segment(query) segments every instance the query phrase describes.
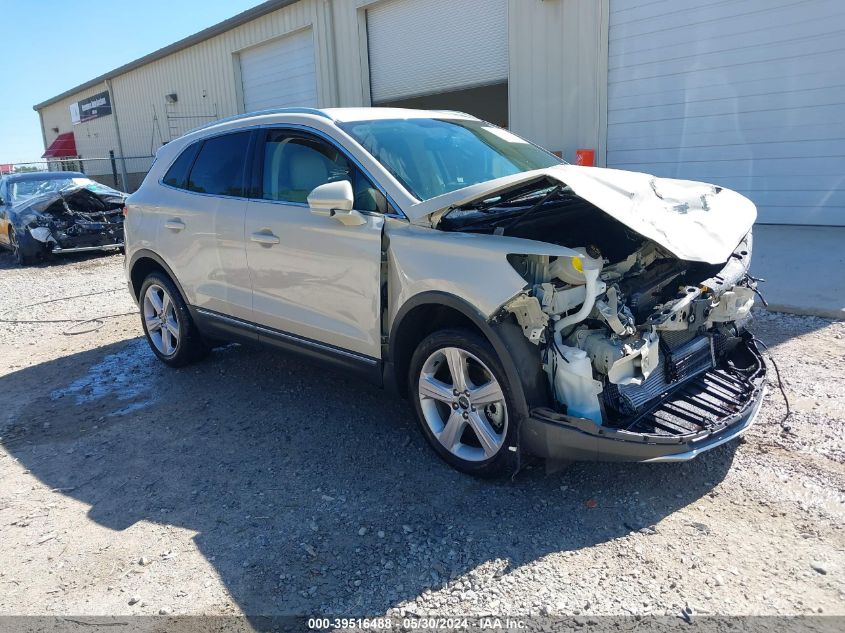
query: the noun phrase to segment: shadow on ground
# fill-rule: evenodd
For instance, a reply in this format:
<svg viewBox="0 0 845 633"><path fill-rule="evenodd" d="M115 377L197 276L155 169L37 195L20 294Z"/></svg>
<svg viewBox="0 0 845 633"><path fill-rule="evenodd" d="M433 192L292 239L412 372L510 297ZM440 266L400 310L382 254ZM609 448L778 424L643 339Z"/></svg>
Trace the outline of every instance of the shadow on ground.
<svg viewBox="0 0 845 633"><path fill-rule="evenodd" d="M478 481L450 470L433 455L417 432L407 404L385 392L331 370L302 363L296 358L231 345L194 367L171 371L154 360L144 341L137 338L44 363L0 378L0 393L36 393L32 404L15 413L1 440L6 449L46 485L90 505L89 518L112 530L124 530L141 519L197 530L196 542L245 614L300 614L305 613L376 614L491 561L500 561L503 574L551 553L587 548L650 525L708 493L730 468L734 446L723 447L688 464L645 465L579 464L551 476L538 467L524 471L513 481Z"/></svg>

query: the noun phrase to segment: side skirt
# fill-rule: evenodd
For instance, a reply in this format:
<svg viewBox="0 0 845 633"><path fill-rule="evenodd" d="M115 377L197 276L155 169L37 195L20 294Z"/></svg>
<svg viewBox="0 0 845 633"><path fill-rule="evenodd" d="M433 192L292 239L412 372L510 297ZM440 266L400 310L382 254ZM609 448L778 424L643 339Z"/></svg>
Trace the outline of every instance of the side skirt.
<svg viewBox="0 0 845 633"><path fill-rule="evenodd" d="M331 365L338 369L350 371L376 385L382 386L382 363L380 359L373 358L310 339L260 325L203 308L192 307L191 311L198 328L202 334L212 338L256 343L294 353L310 360L314 360Z"/></svg>

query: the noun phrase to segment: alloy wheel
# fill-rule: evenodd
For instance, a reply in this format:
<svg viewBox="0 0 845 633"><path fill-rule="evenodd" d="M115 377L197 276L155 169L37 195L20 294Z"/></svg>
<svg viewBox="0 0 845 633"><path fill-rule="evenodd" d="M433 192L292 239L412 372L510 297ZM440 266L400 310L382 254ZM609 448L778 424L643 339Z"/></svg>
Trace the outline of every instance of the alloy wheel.
<svg viewBox="0 0 845 633"><path fill-rule="evenodd" d="M145 326L149 338L157 350L166 357L175 354L181 337L181 332L179 322L177 318L175 305L166 289L157 284L151 284L146 290L143 300L143 311Z"/></svg>
<svg viewBox="0 0 845 633"><path fill-rule="evenodd" d="M455 347L445 347L433 352L423 365L418 384L418 394L424 419L432 433L443 447L460 459L476 462L488 460L495 456L503 446L507 433L508 418L504 392L490 369L479 359L468 351Z"/></svg>
<svg viewBox="0 0 845 633"><path fill-rule="evenodd" d="M13 256L16 261L20 261L20 248L15 231L12 229L10 229L8 234L12 252Z"/></svg>

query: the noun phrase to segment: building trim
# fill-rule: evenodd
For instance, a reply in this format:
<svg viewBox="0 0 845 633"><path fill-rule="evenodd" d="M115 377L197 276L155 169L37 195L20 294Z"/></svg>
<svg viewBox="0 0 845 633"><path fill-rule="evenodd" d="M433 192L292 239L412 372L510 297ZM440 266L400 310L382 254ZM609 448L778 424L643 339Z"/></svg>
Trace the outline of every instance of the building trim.
<svg viewBox="0 0 845 633"><path fill-rule="evenodd" d="M608 83L609 61L609 15L610 11L609 0L601 0L600 9L601 13L600 22L597 26L599 30L597 40L597 54L596 103L598 111L596 137L596 150L597 166L606 167L607 163L608 115Z"/></svg>
<svg viewBox="0 0 845 633"><path fill-rule="evenodd" d="M176 42L126 64L53 97L33 106L34 110L38 111L61 100L98 85L130 71L178 52L222 34L241 25L298 2L300 0L268 0L268 1Z"/></svg>

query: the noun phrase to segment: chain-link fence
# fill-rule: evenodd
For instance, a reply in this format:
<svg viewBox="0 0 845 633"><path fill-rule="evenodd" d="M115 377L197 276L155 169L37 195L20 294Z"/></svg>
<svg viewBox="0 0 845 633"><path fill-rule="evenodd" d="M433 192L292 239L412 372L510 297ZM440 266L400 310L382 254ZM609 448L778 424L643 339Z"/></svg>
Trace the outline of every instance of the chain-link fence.
<svg viewBox="0 0 845 633"><path fill-rule="evenodd" d="M124 157L116 156L111 152L109 156L93 158L54 158L36 161L6 164L0 164L0 175L14 173L36 172L43 171L67 171L82 172L93 180L114 188L131 193L137 189L153 163L154 156L128 156Z"/></svg>

